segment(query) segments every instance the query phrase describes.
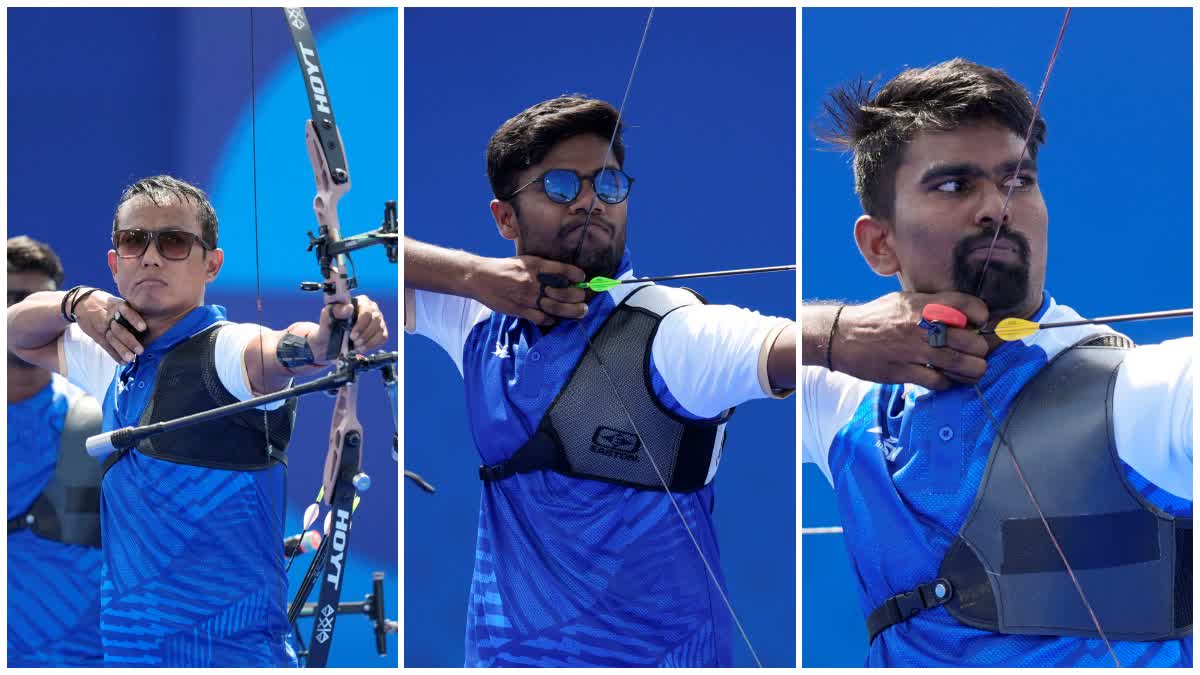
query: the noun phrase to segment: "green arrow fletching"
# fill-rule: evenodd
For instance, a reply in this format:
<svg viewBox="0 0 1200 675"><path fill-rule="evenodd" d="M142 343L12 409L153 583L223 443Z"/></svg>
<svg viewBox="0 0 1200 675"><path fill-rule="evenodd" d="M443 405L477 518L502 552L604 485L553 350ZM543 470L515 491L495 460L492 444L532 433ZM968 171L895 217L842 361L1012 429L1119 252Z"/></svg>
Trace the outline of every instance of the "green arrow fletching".
<svg viewBox="0 0 1200 675"><path fill-rule="evenodd" d="M574 287L586 289L599 293L608 291L621 284L618 280L601 276L597 276L589 281L574 284Z"/></svg>

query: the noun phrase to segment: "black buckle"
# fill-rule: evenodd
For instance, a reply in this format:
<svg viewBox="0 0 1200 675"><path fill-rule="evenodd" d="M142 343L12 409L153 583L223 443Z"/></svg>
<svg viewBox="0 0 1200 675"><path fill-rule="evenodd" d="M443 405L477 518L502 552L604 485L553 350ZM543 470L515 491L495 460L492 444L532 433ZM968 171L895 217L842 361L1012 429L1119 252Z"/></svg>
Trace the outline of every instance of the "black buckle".
<svg viewBox="0 0 1200 675"><path fill-rule="evenodd" d="M947 579L939 578L929 583L920 585L911 591L894 595L873 611L867 618L869 641L873 641L876 635L891 626L906 621L921 611L945 604L950 600L953 594L953 587Z"/></svg>
<svg viewBox="0 0 1200 675"><path fill-rule="evenodd" d="M895 607L897 618L901 621L906 620L912 616L927 608L926 603L920 588L913 591L898 594L892 598Z"/></svg>

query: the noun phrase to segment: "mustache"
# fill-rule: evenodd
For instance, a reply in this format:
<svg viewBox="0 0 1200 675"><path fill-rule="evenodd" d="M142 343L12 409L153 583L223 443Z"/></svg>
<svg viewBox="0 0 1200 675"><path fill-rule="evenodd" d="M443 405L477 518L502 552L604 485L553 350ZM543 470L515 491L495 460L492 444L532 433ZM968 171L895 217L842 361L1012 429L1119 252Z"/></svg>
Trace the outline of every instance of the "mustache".
<svg viewBox="0 0 1200 675"><path fill-rule="evenodd" d="M565 238L577 230L587 225L588 227L595 226L600 226L610 235L614 233L615 229L614 225L602 217L592 217L589 222L587 218L582 219L577 222L568 222L561 232L559 237Z"/></svg>
<svg viewBox="0 0 1200 675"><path fill-rule="evenodd" d="M991 247L1000 248L1005 246L1014 249L1023 264L1028 265L1031 251L1028 239L1022 234L1007 228L1002 227L985 231L977 235L969 236L960 241L954 248L953 255L956 261L964 261L969 254L978 249L987 249Z"/></svg>

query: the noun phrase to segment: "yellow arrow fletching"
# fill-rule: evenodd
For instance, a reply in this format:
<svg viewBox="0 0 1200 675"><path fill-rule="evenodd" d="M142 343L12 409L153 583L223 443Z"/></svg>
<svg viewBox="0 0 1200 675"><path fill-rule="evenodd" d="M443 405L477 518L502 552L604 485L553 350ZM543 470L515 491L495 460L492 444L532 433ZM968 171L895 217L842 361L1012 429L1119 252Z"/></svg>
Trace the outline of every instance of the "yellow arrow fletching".
<svg viewBox="0 0 1200 675"><path fill-rule="evenodd" d="M1024 319L1012 317L1014 318L1007 318L999 322L993 332L1000 338L1005 341L1014 341L1022 339L1032 334L1038 330L1039 324Z"/></svg>

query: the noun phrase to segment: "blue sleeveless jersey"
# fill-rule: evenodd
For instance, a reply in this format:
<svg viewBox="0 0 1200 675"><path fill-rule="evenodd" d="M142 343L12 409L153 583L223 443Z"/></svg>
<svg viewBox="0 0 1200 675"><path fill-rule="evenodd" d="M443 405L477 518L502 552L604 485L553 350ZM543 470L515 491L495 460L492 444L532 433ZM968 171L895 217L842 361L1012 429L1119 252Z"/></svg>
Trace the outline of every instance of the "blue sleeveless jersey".
<svg viewBox="0 0 1200 675"><path fill-rule="evenodd" d="M943 556L965 520L978 488L997 431L972 386L960 386L941 392L916 392L898 385L878 385L868 391L850 422L837 434L830 449L829 463L842 522L846 524L845 542L856 573L864 617L890 597L935 579ZM1107 667L1114 664L1102 640L1051 636L1004 635L959 624L944 607L936 607L881 632L871 645L866 665L872 667L1000 667ZM1053 357L1035 341L1031 346L1019 341L1003 344L989 355L987 373L979 385L993 413L1001 423L1020 390ZM1192 666L1191 636L1184 639L1159 642L1111 642L1115 653L1123 666ZM1191 502L1157 488L1124 464L1129 481L1150 501L1173 515L1191 516ZM1039 320L1049 306L1049 297L1034 319ZM1082 326L1080 338L1091 329Z"/></svg>
<svg viewBox="0 0 1200 675"><path fill-rule="evenodd" d="M25 529L7 537L7 664L11 667L103 666L100 630L100 587L101 553L98 549L46 540ZM57 465L59 440L71 400L85 394L56 374L49 385L26 401L7 404L8 518L25 513L50 481Z"/></svg>
<svg viewBox="0 0 1200 675"><path fill-rule="evenodd" d="M282 550L285 467L280 464L255 472L219 470L158 460L132 449L106 472L102 485L103 570L101 623L106 666L215 667L269 667L296 666L296 657L287 642L287 587ZM150 397L159 364L171 347L224 318L224 308L206 305L191 312L145 350L135 363L121 366L104 401L105 431L136 425Z"/></svg>

